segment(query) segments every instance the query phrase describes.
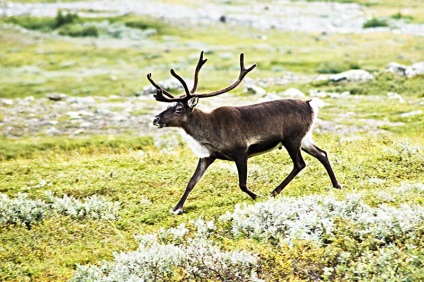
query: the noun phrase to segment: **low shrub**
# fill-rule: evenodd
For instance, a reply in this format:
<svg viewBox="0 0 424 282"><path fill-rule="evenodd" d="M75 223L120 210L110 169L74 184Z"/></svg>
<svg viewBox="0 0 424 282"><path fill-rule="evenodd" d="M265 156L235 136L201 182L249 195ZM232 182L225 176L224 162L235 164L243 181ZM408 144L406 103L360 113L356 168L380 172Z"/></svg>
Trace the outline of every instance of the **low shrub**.
<svg viewBox="0 0 424 282"><path fill-rule="evenodd" d="M241 236L278 244L281 240L291 244L297 240L311 240L319 244L327 244L336 238L341 229L349 231L350 235L358 241L373 240L384 243L414 231L424 220L424 207L419 205L402 205L395 207L388 205L384 200L390 201L389 197L382 199L380 206L372 207L364 202L360 194L355 193L346 196L345 200L337 200L334 195L326 196L317 195L300 198L289 198L270 200L250 206L244 206L238 205L233 213L228 213L219 218L224 222L230 222L229 232L235 237Z"/></svg>
<svg viewBox="0 0 424 282"><path fill-rule="evenodd" d="M343 72L348 70L355 69L360 69L360 68L359 64L351 62L324 62L319 65L317 69L317 72L321 74L334 74Z"/></svg>
<svg viewBox="0 0 424 282"><path fill-rule="evenodd" d="M170 26L159 20L150 18L130 16L127 18L122 19L126 27L137 29L144 31L149 30L153 30L157 31L157 33L161 34L165 34L170 32Z"/></svg>
<svg viewBox="0 0 424 282"><path fill-rule="evenodd" d="M68 25L74 24L80 21L79 15L69 12L63 12L59 10L55 18L35 17L28 16L22 17L11 17L6 19L6 22L12 23L23 27L23 28L45 32L49 32L62 27Z"/></svg>
<svg viewBox="0 0 424 282"><path fill-rule="evenodd" d="M68 12L63 13L61 10L59 10L55 18L54 24L53 27L54 28L56 29L66 25L73 24L79 21L80 19L78 15L74 13Z"/></svg>
<svg viewBox="0 0 424 282"><path fill-rule="evenodd" d="M374 17L364 22L362 27L365 28L373 28L384 27L388 27L389 25L387 21L387 20L379 18L374 18Z"/></svg>
<svg viewBox="0 0 424 282"><path fill-rule="evenodd" d="M48 204L43 201L39 200L35 200L29 199L27 194L18 194L18 196L12 199L4 194L0 194L0 226L5 225L13 224L14 225L24 224L28 227L35 222L42 221L50 212Z"/></svg>
<svg viewBox="0 0 424 282"><path fill-rule="evenodd" d="M206 281L260 281L255 270L258 263L258 257L245 251L224 251L203 236L208 223L200 223L198 220L197 225L202 226L199 231L190 236L189 231L184 225L166 230L162 230L159 235L146 235L138 237L139 243L138 249L132 252L116 254L113 262L106 262L99 266L78 266L74 276L71 281L75 282L92 281Z"/></svg>
<svg viewBox="0 0 424 282"><path fill-rule="evenodd" d="M27 29L40 31L43 32L48 32L52 31L55 24L55 20L51 18L46 18L34 17L26 16L24 17L12 17L5 19L6 22L20 26Z"/></svg>
<svg viewBox="0 0 424 282"><path fill-rule="evenodd" d="M50 192L45 192L49 201L36 200L30 199L27 194L19 194L14 198L10 198L4 194L0 194L0 225L18 225L23 224L29 228L32 224L43 221L46 217L50 217L56 214L60 215L69 216L74 219L114 220L117 219L117 214L119 206L119 202L110 202L99 196L91 196L82 201L66 195L62 197L56 197Z"/></svg>
<svg viewBox="0 0 424 282"><path fill-rule="evenodd" d="M84 25L66 25L59 30L59 34L63 36L78 37L98 37L99 35L99 31L97 27L93 25L86 26Z"/></svg>
<svg viewBox="0 0 424 282"><path fill-rule="evenodd" d="M407 22L411 22L413 19L413 17L409 15L405 15L400 12L397 13L392 15L391 18L397 20L405 20Z"/></svg>
<svg viewBox="0 0 424 282"><path fill-rule="evenodd" d="M330 281L339 280L370 281L421 281L424 277L424 265L423 260L424 252L422 248L412 244L407 244L404 246L399 246L392 244L385 247L374 250L364 250L362 254L355 259L350 253L346 252L340 255L336 266L325 268L323 278Z"/></svg>
<svg viewBox="0 0 424 282"><path fill-rule="evenodd" d="M328 281L355 280L372 280L378 278L387 281L411 281L420 280L424 275L423 268L424 206L405 203L411 195L424 196L424 184L403 184L402 186L389 189L386 194L379 191L349 194L340 201L333 195L275 199L248 206L238 206L235 211L222 216L217 224L213 221L195 220L187 228L183 223L176 228L162 229L157 233L138 236L139 246L137 250L131 252L115 254L113 262L104 262L99 265L79 265L71 281L215 281L256 281L321 280ZM376 207L365 203L364 199L380 197ZM388 205L394 201L401 204L397 206ZM387 198L387 193L394 195Z"/></svg>
<svg viewBox="0 0 424 282"><path fill-rule="evenodd" d="M48 204L50 205L50 209L56 213L63 215L69 216L74 219L85 219L83 218L91 219L114 220L117 218L117 214L119 206L119 202L112 202L106 201L103 197L95 195L88 197L83 201L77 199L73 197L67 196L66 194L61 197L56 197L50 192L46 192L46 196L48 197Z"/></svg>

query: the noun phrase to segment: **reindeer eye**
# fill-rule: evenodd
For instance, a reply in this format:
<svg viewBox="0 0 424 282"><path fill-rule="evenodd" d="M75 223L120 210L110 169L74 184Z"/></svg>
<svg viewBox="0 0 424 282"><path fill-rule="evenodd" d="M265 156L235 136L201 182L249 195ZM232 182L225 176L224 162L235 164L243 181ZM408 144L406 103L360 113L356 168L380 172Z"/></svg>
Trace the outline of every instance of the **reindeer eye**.
<svg viewBox="0 0 424 282"><path fill-rule="evenodd" d="M175 113L179 114L183 112L183 108L181 107L176 107L175 109Z"/></svg>

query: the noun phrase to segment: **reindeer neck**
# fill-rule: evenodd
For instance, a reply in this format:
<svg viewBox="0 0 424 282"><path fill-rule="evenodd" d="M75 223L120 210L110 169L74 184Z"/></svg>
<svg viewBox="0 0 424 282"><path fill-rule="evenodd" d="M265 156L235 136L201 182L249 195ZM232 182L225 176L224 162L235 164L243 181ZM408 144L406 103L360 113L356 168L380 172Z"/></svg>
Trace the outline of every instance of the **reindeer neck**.
<svg viewBox="0 0 424 282"><path fill-rule="evenodd" d="M189 135L196 139L200 138L205 135L205 133L209 130L207 127L209 124L210 114L203 111L195 108L186 122L182 125L182 129Z"/></svg>

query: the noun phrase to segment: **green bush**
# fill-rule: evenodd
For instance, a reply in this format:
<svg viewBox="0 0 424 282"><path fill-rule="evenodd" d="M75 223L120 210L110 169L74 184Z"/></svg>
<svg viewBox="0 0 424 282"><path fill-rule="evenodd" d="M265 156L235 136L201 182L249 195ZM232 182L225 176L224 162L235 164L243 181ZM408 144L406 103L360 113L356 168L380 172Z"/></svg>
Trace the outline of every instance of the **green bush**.
<svg viewBox="0 0 424 282"><path fill-rule="evenodd" d="M126 26L132 28L140 29L143 30L148 29L153 27L145 21L141 21L133 20L125 23Z"/></svg>
<svg viewBox="0 0 424 282"><path fill-rule="evenodd" d="M59 10L55 18L33 17L29 16L23 17L12 17L6 20L6 22L12 23L20 26L27 29L40 31L45 32L49 32L53 30L58 29L62 27L74 24L80 21L79 15L72 13L68 12L64 13Z"/></svg>
<svg viewBox="0 0 424 282"><path fill-rule="evenodd" d="M389 26L388 22L384 19L375 18L371 18L371 19L367 21L363 24L363 28L372 28L383 27L387 27Z"/></svg>
<svg viewBox="0 0 424 282"><path fill-rule="evenodd" d="M73 24L77 22L79 20L79 16L78 15L73 13L67 12L65 14L60 10L59 10L55 18L54 26L52 26L56 29L69 24Z"/></svg>
<svg viewBox="0 0 424 282"><path fill-rule="evenodd" d="M351 62L324 62L319 65L317 69L317 72L321 74L334 74L346 71L352 69L360 69L360 68L359 64Z"/></svg>
<svg viewBox="0 0 424 282"><path fill-rule="evenodd" d="M124 18L119 21L123 21L126 27L137 29L144 30L152 29L157 31L157 33L161 34L165 34L170 32L169 26L167 25L163 22L159 20L149 18L129 16L129 18Z"/></svg>
<svg viewBox="0 0 424 282"><path fill-rule="evenodd" d="M86 26L78 24L81 21L78 15L70 12L62 13L62 11L58 11L56 18L55 17L54 29L59 29L59 34L63 36L78 37L98 37L99 32L96 26Z"/></svg>
<svg viewBox="0 0 424 282"><path fill-rule="evenodd" d="M399 20L404 20L408 22L412 21L413 19L413 17L408 15L404 15L400 12L397 13L391 16L392 19Z"/></svg>
<svg viewBox="0 0 424 282"><path fill-rule="evenodd" d="M54 19L50 18L44 18L25 16L27 17L11 17L6 20L6 22L14 24L22 27L27 29L40 31L44 32L48 32L52 30L55 23Z"/></svg>
<svg viewBox="0 0 424 282"><path fill-rule="evenodd" d="M87 26L71 25L67 25L65 26L59 30L59 34L63 36L78 37L98 37L99 33L98 28L95 26Z"/></svg>

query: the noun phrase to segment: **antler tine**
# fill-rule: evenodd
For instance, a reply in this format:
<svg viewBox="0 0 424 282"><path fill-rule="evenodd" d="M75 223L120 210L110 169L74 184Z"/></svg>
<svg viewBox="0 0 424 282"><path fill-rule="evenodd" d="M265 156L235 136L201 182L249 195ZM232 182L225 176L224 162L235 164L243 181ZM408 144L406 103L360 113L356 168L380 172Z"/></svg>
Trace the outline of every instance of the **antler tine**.
<svg viewBox="0 0 424 282"><path fill-rule="evenodd" d="M161 95L165 100L166 98L161 94L165 94L168 98L174 99L174 97L171 93L167 91L163 88L154 82L152 78L151 77L151 73L148 73L147 76L148 79L153 86L158 90L157 93L161 92L160 96ZM167 101L163 100L161 100L165 102Z"/></svg>
<svg viewBox="0 0 424 282"><path fill-rule="evenodd" d="M240 82L248 73L256 67L256 64L254 64L250 67L247 69L245 69L244 64L244 53L241 53L240 56L240 67L241 71L239 77Z"/></svg>
<svg viewBox="0 0 424 282"><path fill-rule="evenodd" d="M192 94L197 90L198 80L198 75L200 70L205 63L206 63L207 59L203 59L203 55L204 53L202 50L201 52L198 63L195 70L194 81L193 87L192 88L190 92Z"/></svg>
<svg viewBox="0 0 424 282"><path fill-rule="evenodd" d="M183 87L185 91L186 95L182 97L180 97L181 99L185 98L190 97L192 96L185 81L184 80L184 79L177 74L176 73L173 68L172 70L171 68L171 74L178 80L179 80Z"/></svg>
<svg viewBox="0 0 424 282"><path fill-rule="evenodd" d="M229 86L221 90L215 91L210 93L198 94L192 95L197 97L202 98L210 97L222 94L227 92L230 91L238 86L246 75L256 67L256 64L254 64L248 68L246 69L244 65L244 55L242 52L240 55L240 72L239 76L235 82Z"/></svg>
<svg viewBox="0 0 424 282"><path fill-rule="evenodd" d="M172 102L174 98L167 98L163 95L164 93L162 89L157 89L157 91L155 95L154 93L154 97L157 101L164 102Z"/></svg>

